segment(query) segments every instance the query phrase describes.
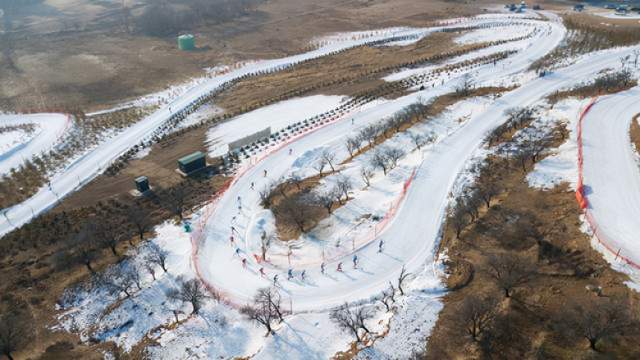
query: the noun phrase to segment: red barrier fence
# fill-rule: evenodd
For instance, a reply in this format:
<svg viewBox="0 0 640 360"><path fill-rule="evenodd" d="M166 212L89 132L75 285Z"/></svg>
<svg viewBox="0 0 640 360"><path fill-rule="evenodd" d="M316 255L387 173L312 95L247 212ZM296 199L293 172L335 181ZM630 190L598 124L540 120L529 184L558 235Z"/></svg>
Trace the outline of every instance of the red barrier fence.
<svg viewBox="0 0 640 360"><path fill-rule="evenodd" d="M345 110L337 112L334 116L328 119L320 125L303 132L292 137L265 152L261 156L257 156L250 159L249 163L240 168L234 177L225 182L222 186L216 193L212 195L209 201L204 208L204 212L193 227L191 238L192 247L191 256L192 265L197 276L205 286L210 293L214 295L227 304L233 306L240 306L240 304L233 303L228 295L218 290L205 279L202 275L199 261L197 257L200 245L204 239L205 234L204 229L211 216L215 213L218 203L226 191L241 178L244 174L269 155L302 138L354 112L355 108L349 111Z"/></svg>
<svg viewBox="0 0 640 360"><path fill-rule="evenodd" d="M586 107L580 113L577 129L578 134L577 138L578 148L578 181L576 189L576 199L581 209L583 209L585 213L585 218L592 232L595 239L608 251L615 256L615 260L620 259L635 269L640 270L640 265L627 257L621 254L622 249L620 248L616 249L613 245L615 242L607 236L604 232L600 230L594 218L589 209L589 204L588 199L584 191L583 180L583 141L582 132L583 122L586 115L595 103L597 101L597 97L592 99Z"/></svg>

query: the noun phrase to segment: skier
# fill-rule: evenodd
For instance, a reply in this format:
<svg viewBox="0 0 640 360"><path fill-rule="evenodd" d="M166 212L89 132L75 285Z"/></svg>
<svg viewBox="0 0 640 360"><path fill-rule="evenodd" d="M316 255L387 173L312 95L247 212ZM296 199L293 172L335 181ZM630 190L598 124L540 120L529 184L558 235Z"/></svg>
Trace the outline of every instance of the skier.
<svg viewBox="0 0 640 360"><path fill-rule="evenodd" d="M230 243L232 246L235 245L233 233L230 237Z"/></svg>
<svg viewBox="0 0 640 360"><path fill-rule="evenodd" d="M237 202L240 203L241 203L241 196L238 196L237 198Z"/></svg>
<svg viewBox="0 0 640 360"><path fill-rule="evenodd" d="M265 168L264 173L264 177L267 177L267 171Z"/></svg>
<svg viewBox="0 0 640 360"><path fill-rule="evenodd" d="M340 272L342 272L342 262L341 262L339 263L338 263L337 267L337 271Z"/></svg>
<svg viewBox="0 0 640 360"><path fill-rule="evenodd" d="M246 268L247 264L247 259L245 258L242 259L242 264L243 268Z"/></svg>
<svg viewBox="0 0 640 360"><path fill-rule="evenodd" d="M378 253L382 253L383 249L384 242L382 241L384 240L380 240L378 248Z"/></svg>
<svg viewBox="0 0 640 360"><path fill-rule="evenodd" d="M324 274L325 272L325 264L323 261L320 266L321 268L321 273Z"/></svg>
<svg viewBox="0 0 640 360"><path fill-rule="evenodd" d="M273 278L273 282L274 286L277 286L278 276L278 274L275 274Z"/></svg>
<svg viewBox="0 0 640 360"><path fill-rule="evenodd" d="M253 190L254 188L254 182L251 182L250 188Z"/></svg>
<svg viewBox="0 0 640 360"><path fill-rule="evenodd" d="M291 280L293 277L293 271L290 267L288 270L288 280Z"/></svg>
<svg viewBox="0 0 640 360"><path fill-rule="evenodd" d="M353 261L353 267L354 269L357 268L358 259L357 255L354 254L352 261Z"/></svg>
<svg viewBox="0 0 640 360"><path fill-rule="evenodd" d="M293 151L291 147L289 150L289 155L292 155L292 151Z"/></svg>
<svg viewBox="0 0 640 360"><path fill-rule="evenodd" d="M306 274L306 270L303 270L301 273L301 280L304 281L305 279Z"/></svg>
<svg viewBox="0 0 640 360"><path fill-rule="evenodd" d="M235 251L235 254L240 257L240 251L241 251L239 247L237 247Z"/></svg>
<svg viewBox="0 0 640 360"><path fill-rule="evenodd" d="M235 231L236 233L236 230L234 226L231 226L231 229L232 235Z"/></svg>
<svg viewBox="0 0 640 360"><path fill-rule="evenodd" d="M262 277L265 277L266 275L263 267L261 267L259 271Z"/></svg>
<svg viewBox="0 0 640 360"><path fill-rule="evenodd" d="M354 125L354 118L352 118L351 121L352 125Z"/></svg>

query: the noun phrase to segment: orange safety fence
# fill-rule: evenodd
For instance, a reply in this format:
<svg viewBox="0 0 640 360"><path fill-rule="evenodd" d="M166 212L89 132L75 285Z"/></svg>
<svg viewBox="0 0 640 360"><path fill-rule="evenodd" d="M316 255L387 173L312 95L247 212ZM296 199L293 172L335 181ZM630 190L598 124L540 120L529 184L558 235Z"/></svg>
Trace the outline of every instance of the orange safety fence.
<svg viewBox="0 0 640 360"><path fill-rule="evenodd" d="M634 268L640 270L640 265L629 258L621 254L622 248L616 249L612 244L616 243L609 236L599 229L597 223L589 209L589 204L588 199L584 191L583 164L584 159L583 154L583 138L582 131L584 119L586 115L597 101L597 97L592 99L586 107L580 113L578 122L577 131L578 157L578 180L576 188L576 199L580 207L585 213L585 219L591 230L594 238L608 251L618 259L623 261Z"/></svg>

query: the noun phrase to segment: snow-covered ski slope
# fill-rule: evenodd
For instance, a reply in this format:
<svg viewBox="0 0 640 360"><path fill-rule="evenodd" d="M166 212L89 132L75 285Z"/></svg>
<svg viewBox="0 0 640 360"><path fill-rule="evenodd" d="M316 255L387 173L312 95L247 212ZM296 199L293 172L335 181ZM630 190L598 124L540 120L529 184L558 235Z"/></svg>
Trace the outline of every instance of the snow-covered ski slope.
<svg viewBox="0 0 640 360"><path fill-rule="evenodd" d="M456 24L426 29L401 28L383 32L364 38L347 38L330 43L315 50L293 56L277 59L252 62L242 67L198 84L171 102L116 136L101 144L66 168L63 172L57 174L50 180L50 187L43 187L33 196L22 203L3 210L3 216L0 220L0 236L31 220L35 216L52 207L63 197L80 188L106 169L117 158L135 145L148 138L177 112L190 106L200 98L209 94L232 81L254 74L282 69L300 62L324 56L357 46L408 37L421 37L445 27L460 26ZM486 18L469 20L467 25L477 25L492 21Z"/></svg>
<svg viewBox="0 0 640 360"><path fill-rule="evenodd" d="M433 261L436 243L448 202L448 196L457 177L474 151L483 143L486 134L505 120L504 111L511 107L531 105L554 91L580 82L586 77L608 67L631 49L622 49L596 54L572 66L543 78L535 78L503 96L484 112L471 118L465 125L424 153L424 159L406 196L392 223L370 244L340 258L326 262L327 275L321 274L317 258L309 266L292 264L295 273L306 270L308 281L287 281L287 270L256 263L253 254L259 254L260 241L253 219L260 216L261 208L257 191L269 181L285 177L297 158L295 154L315 148L341 146L345 137L354 134L359 127L372 123L421 99L428 99L454 90L462 75L458 74L441 85L387 102L345 118L296 141L289 146L274 152L240 176L216 204L205 231L194 260L202 278L212 287L234 302L243 303L249 300L258 288L270 286L276 273L280 279L278 283L297 311L325 309L343 302L366 298L376 295L397 277L403 265L411 272L418 272ZM525 71L531 63L553 49L563 38L565 31L561 24L552 22L547 30L528 40L530 44L502 64L481 66L473 72L476 83L491 82L505 75ZM351 269L351 260L355 253L361 261L359 269ZM378 239L386 243L384 257L377 253ZM238 232L234 246L230 245L231 224ZM261 277L258 271L263 265L267 271L267 277ZM241 257L248 259L248 268L242 268ZM336 267L341 261L345 272L337 272ZM240 249L240 257L234 252L235 245ZM294 155L289 155L289 148L294 149ZM238 198L243 208L238 211ZM255 185L255 191L250 189L252 181ZM269 176L263 177L266 169ZM354 126L350 120L353 116Z"/></svg>
<svg viewBox="0 0 640 360"><path fill-rule="evenodd" d="M630 143L629 131L632 118L640 113L640 86L630 90L600 98L587 113L582 124L584 193L589 202L587 212L597 229L597 235L613 252L635 264L640 264L640 165L637 153Z"/></svg>
<svg viewBox="0 0 640 360"><path fill-rule="evenodd" d="M18 131L8 132L6 134L0 134L0 176L7 174L13 169L18 168L28 160L34 156L48 151L55 146L59 142L71 125L71 119L65 114L41 113L42 114L16 115L0 115L0 128L21 126L26 125L33 126L33 133L25 136Z"/></svg>

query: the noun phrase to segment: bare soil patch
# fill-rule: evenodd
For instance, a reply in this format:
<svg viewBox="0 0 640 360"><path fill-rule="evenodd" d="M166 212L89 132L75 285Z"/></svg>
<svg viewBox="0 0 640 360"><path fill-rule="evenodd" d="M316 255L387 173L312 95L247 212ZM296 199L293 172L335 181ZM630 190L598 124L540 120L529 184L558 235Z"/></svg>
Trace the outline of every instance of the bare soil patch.
<svg viewBox="0 0 640 360"><path fill-rule="evenodd" d="M630 138L632 143L634 144L636 151L640 152L640 123L639 125L640 118L640 114L638 114L632 119L630 127Z"/></svg>
<svg viewBox="0 0 640 360"><path fill-rule="evenodd" d="M459 239L450 217L446 224L440 248L447 248L449 271L454 277L446 282L451 290L444 298L445 305L428 343L426 358L573 358L625 358L638 356L637 342L638 338L637 325L614 339L604 339L598 343L599 352L590 351L587 339L568 336L569 331L563 330L563 315L577 304L581 305L593 302L608 302L618 298L633 314L637 309L639 296L624 284L628 276L613 271L600 254L591 247L589 237L580 230L579 210L572 191L565 185L546 191L530 188L525 179L525 174L514 161L492 157L487 165L493 180L502 191L489 207L482 206L477 219L463 230ZM493 275L491 258L514 259L532 265L525 280L514 287L510 297L505 297ZM488 303L490 298L496 302L490 324L474 342L462 322L465 298L476 297L479 303ZM590 289L602 288L601 296Z"/></svg>

